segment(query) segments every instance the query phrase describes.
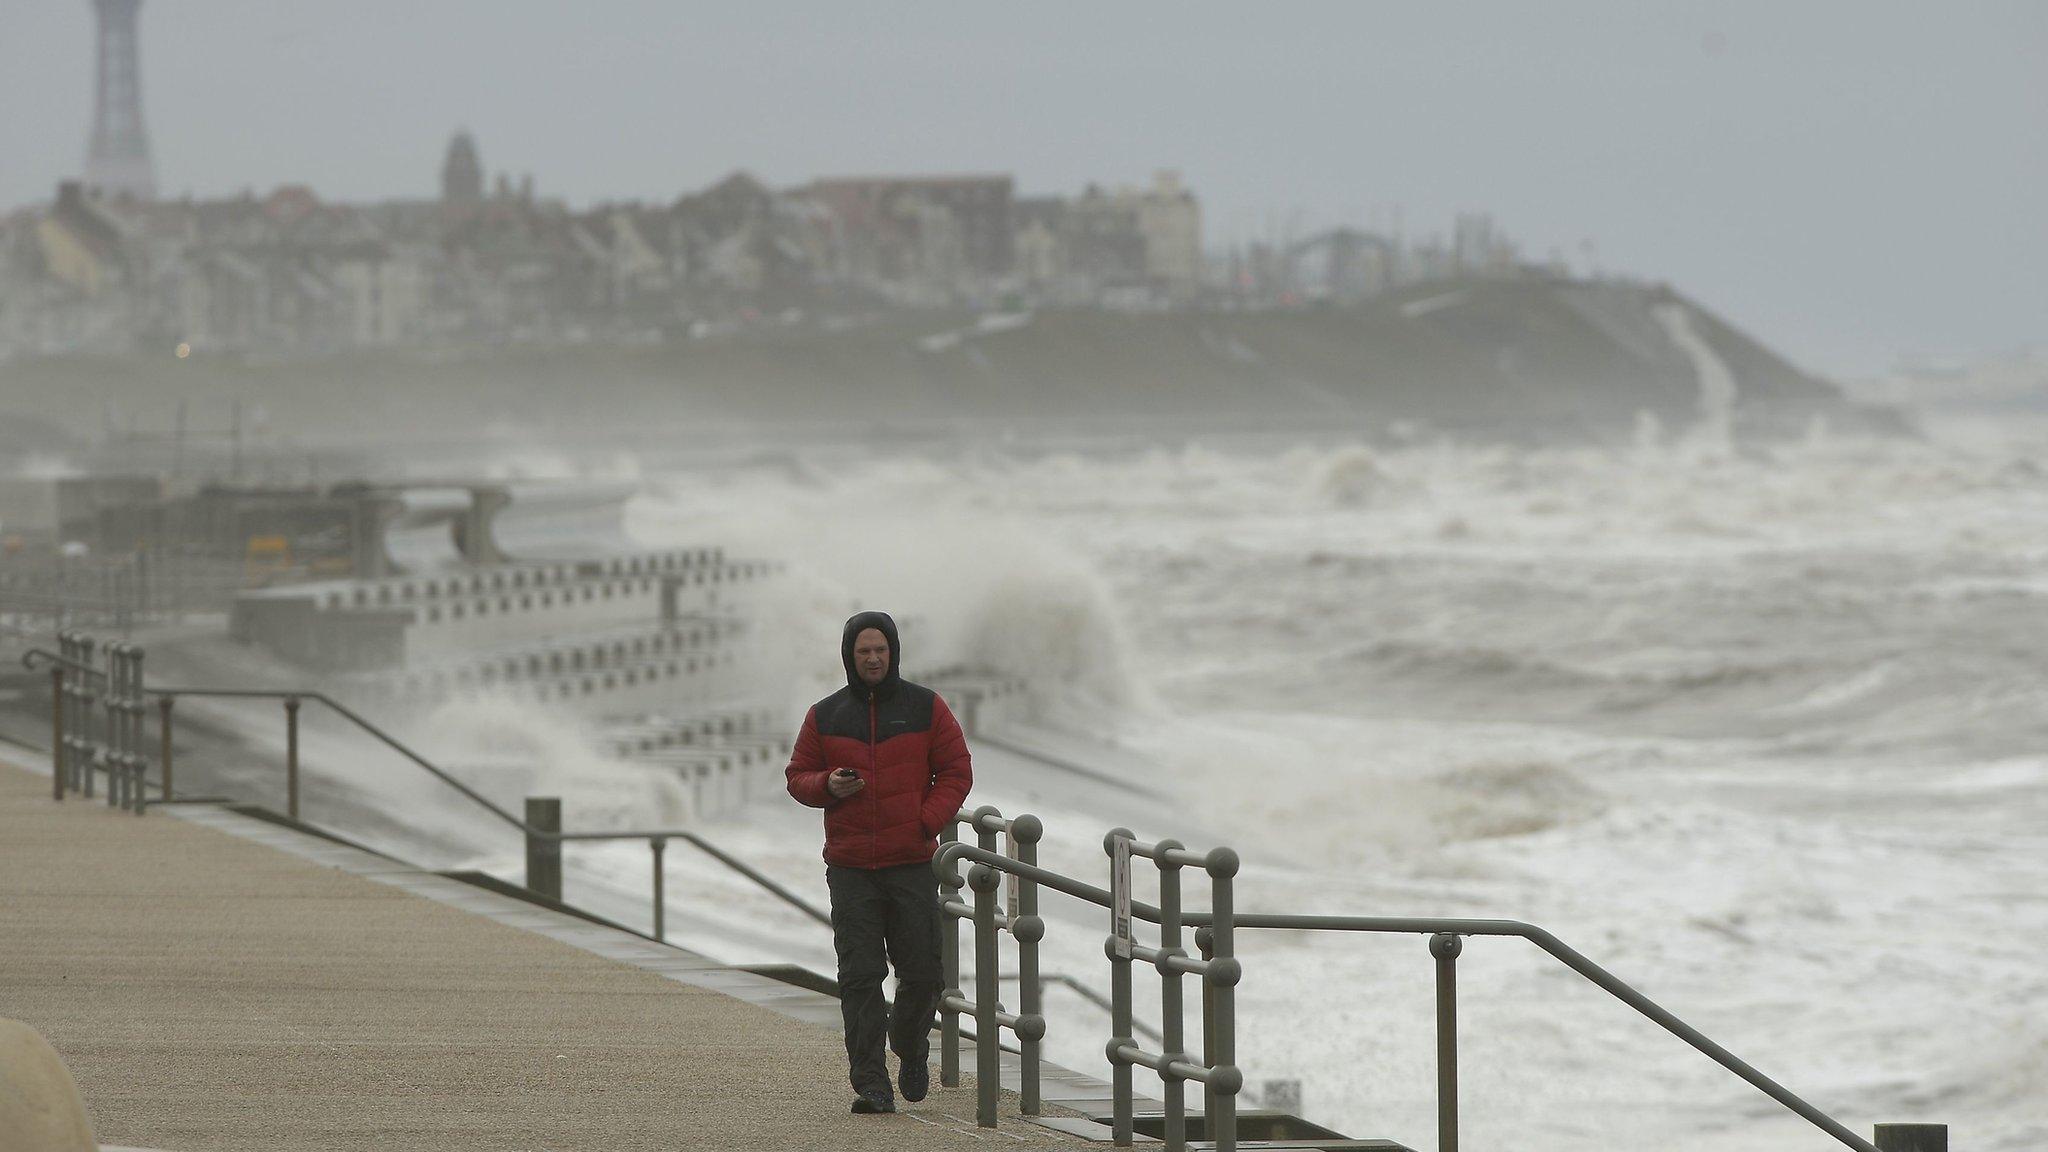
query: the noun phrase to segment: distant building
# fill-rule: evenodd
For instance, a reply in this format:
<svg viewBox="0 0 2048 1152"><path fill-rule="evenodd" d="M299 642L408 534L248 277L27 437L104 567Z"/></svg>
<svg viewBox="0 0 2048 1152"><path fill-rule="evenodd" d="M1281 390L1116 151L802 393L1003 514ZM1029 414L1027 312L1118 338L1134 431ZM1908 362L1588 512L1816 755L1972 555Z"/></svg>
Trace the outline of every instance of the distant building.
<svg viewBox="0 0 2048 1152"><path fill-rule="evenodd" d="M473 134L459 130L449 139L440 169L439 195L352 205L328 203L303 184L209 200L152 200L104 195L77 181L61 186L54 203L0 217L0 354L136 348L321 351L425 343L535 343L696 338L756 323L844 322L886 307L1174 307L1200 300L1204 268L1200 203L1173 172L1114 192L1092 183L1077 196L1017 197L1010 174L829 178L779 190L742 171L667 203L623 202L582 209L535 198L532 176L488 178ZM1313 274L1331 295L1362 291L1388 274L1382 252L1327 252L1311 274L1298 253L1269 252L1238 293L1244 303L1284 296L1287 283ZM1460 244L1478 259L1497 262L1505 242L1475 222L1461 221Z"/></svg>
<svg viewBox="0 0 2048 1152"><path fill-rule="evenodd" d="M468 131L460 131L452 139L448 147L442 171L442 199L445 204L455 207L474 207L483 201L484 174L475 141Z"/></svg>
<svg viewBox="0 0 2048 1152"><path fill-rule="evenodd" d="M1177 172L1161 171L1148 188L1123 192L1119 196L1133 206L1136 225L1144 243L1146 275L1163 291L1177 300L1191 297L1200 287L1203 263L1200 206L1191 192L1184 187Z"/></svg>
<svg viewBox="0 0 2048 1152"><path fill-rule="evenodd" d="M1092 183L1076 198L1040 197L1018 199L1013 210L1015 271L1019 282L1048 303L1083 305L1103 303L1111 292L1121 304L1141 300L1154 306L1193 299L1201 287L1203 260L1199 204L1174 173L1161 172L1149 187L1108 191Z"/></svg>
<svg viewBox="0 0 2048 1152"><path fill-rule="evenodd" d="M1499 232L1491 216L1481 212L1460 212L1455 216L1451 249L1451 260L1458 274L1483 276L1508 274L1514 270L1518 262L1518 251Z"/></svg>
<svg viewBox="0 0 2048 1152"><path fill-rule="evenodd" d="M1014 179L1007 175L970 175L966 176L843 178L820 179L800 190L798 194L829 209L840 219L843 239L862 271L887 279L948 274L955 259L963 275L991 279L1009 274L1013 264L1012 216Z"/></svg>
<svg viewBox="0 0 2048 1152"><path fill-rule="evenodd" d="M343 325L342 342L359 346L386 346L400 343L417 334L425 298L426 274L421 262L406 252L377 241L363 241L334 252L328 281L333 287L336 316Z"/></svg>
<svg viewBox="0 0 2048 1152"><path fill-rule="evenodd" d="M1062 217L1061 240L1065 250L1067 274L1084 279L1094 289L1142 287L1148 279L1146 238L1141 228L1136 204L1127 196L1112 194L1090 183L1077 198L1068 202Z"/></svg>
<svg viewBox="0 0 2048 1152"><path fill-rule="evenodd" d="M78 182L66 182L60 186L56 205L39 223L36 233L43 272L50 280L87 298L96 298L124 285L126 266L121 249L123 236L118 223L85 195L84 187Z"/></svg>
<svg viewBox="0 0 2048 1152"><path fill-rule="evenodd" d="M1015 272L1026 285L1044 289L1057 284L1066 276L1067 265L1062 233L1065 224L1066 204L1059 197L1018 198L1013 207L1013 253Z"/></svg>

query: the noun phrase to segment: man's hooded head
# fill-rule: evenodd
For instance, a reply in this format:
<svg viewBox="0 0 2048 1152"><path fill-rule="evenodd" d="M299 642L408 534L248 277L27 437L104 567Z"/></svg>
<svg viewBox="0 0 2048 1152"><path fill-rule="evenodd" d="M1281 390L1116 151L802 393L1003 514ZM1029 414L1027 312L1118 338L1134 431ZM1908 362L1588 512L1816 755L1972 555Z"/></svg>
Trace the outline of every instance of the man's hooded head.
<svg viewBox="0 0 2048 1152"><path fill-rule="evenodd" d="M867 611L856 614L846 622L842 639L842 660L849 687L864 696L871 692L878 697L886 697L892 694L900 680L901 651L896 623L886 612ZM854 654L857 640L861 633L870 629L878 631L887 640L889 665L883 679L871 688L859 673Z"/></svg>

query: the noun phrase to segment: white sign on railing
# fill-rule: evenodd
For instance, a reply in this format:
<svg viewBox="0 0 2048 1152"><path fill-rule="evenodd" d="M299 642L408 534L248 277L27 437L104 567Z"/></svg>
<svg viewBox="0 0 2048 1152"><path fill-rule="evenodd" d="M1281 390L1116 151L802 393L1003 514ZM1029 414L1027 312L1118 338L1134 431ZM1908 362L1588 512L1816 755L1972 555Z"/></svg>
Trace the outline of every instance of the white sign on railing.
<svg viewBox="0 0 2048 1152"><path fill-rule="evenodd" d="M1130 856L1131 839L1119 835L1112 840L1112 931L1117 957L1128 960L1132 956Z"/></svg>
<svg viewBox="0 0 2048 1152"><path fill-rule="evenodd" d="M1019 908L1020 896L1020 878L1017 873L1005 870L1005 879L1006 915L1013 924L1020 914ZM1003 854L1011 860L1017 860L1017 854L1014 833L1006 828L1004 833Z"/></svg>

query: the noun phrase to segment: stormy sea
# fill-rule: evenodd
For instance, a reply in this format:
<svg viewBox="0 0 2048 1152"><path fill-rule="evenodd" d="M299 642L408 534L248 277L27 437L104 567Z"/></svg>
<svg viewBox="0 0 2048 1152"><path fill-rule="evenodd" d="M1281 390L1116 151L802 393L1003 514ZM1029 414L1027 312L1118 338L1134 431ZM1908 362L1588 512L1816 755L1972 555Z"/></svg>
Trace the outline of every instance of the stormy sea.
<svg viewBox="0 0 2048 1152"><path fill-rule="evenodd" d="M1509 448L1222 436L1165 446L1089 438L796 448L708 460L608 460L595 478L629 488L623 531L643 547L711 543L788 566L754 605L734 691L784 708L790 728L837 680L837 625L856 606L888 609L905 619L905 674L963 663L1021 675L1030 687L976 746L977 802L1042 816L1049 865L1106 884L1101 835L1110 824L1242 853L1241 910L1514 918L1540 924L1853 1129L1895 1119L1948 1122L1968 1148L2020 1152L2048 1140L2048 964L2048 428L2007 422L1937 427L1914 439L1809 438L1754 448L1648 426L1622 447ZM1829 1139L1525 942L1475 938L1460 961L1464 1131L1475 1148L1825 1148ZM1277 1081L1299 1081L1304 1115L1339 1131L1427 1146L1434 1134L1433 968L1422 937L1242 933L1238 1036L1252 1105ZM445 707L420 731L425 746L499 794L562 793L573 827L642 824L672 807L673 780L598 752L579 720L486 700ZM672 852L670 938L727 961L832 964L820 927L705 858ZM404 768L319 743L308 754L409 815L362 831L429 863L520 874L519 848ZM778 778L704 833L820 904L825 898L816 814L781 797ZM569 859L571 898L637 926L647 919L644 846L579 847ZM1106 989L1102 910L1049 895L1045 969ZM1101 1075L1107 1016L1056 986L1047 992L1049 1059ZM562 459L510 460L506 476L593 475ZM1156 979L1139 972L1138 1019L1157 1024ZM1048 765L1088 764L1117 785Z"/></svg>

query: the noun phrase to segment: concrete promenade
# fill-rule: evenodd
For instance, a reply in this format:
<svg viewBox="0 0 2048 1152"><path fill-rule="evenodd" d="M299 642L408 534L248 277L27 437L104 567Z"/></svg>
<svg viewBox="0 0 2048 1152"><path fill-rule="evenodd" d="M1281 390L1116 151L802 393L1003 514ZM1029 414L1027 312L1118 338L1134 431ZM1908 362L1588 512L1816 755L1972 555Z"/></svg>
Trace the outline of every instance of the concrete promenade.
<svg viewBox="0 0 2048 1152"><path fill-rule="evenodd" d="M852 1117L835 1005L821 997L632 936L217 808L159 808L140 818L82 798L53 802L48 780L0 757L0 1016L22 1020L48 1038L74 1073L100 1143L187 1152L220 1149L757 1149L906 1150L1089 1144L1020 1119L1007 1093L1000 1132L973 1129L973 1088L943 1089L894 1117Z"/></svg>

